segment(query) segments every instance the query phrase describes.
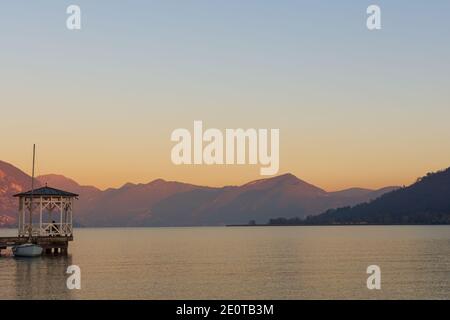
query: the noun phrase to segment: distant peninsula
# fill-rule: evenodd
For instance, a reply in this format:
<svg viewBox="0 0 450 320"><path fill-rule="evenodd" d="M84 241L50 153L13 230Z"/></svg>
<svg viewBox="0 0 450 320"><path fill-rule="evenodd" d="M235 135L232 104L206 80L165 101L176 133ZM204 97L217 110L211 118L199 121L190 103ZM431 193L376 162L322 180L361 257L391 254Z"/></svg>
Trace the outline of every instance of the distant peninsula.
<svg viewBox="0 0 450 320"><path fill-rule="evenodd" d="M358 204L354 206L346 206L335 209L329 209L321 214L304 218L282 218L284 217L270 219L266 225L273 226L296 225L446 225L450 224L450 168L433 173L429 173L425 176L418 179L414 184L386 193L371 201ZM255 225L251 223L248 225Z"/></svg>

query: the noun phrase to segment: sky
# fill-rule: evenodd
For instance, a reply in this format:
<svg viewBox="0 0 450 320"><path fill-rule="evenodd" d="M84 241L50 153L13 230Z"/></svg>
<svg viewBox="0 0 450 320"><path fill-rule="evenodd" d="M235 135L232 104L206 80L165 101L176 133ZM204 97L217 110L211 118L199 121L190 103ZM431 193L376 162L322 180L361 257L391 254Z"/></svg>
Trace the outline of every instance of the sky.
<svg viewBox="0 0 450 320"><path fill-rule="evenodd" d="M211 166L176 166L171 162L170 153L174 143L170 141L171 132L179 127L193 130L193 120L202 120L205 128L276 128L280 130L280 174L290 172L302 179L330 191L353 187L377 188L392 185L407 185L426 173L450 166L450 97L448 89L450 82L450 1L436 1L245 1L103 1L16 1L0 2L0 158L30 173L32 144L37 143L37 174L55 173L67 176L82 184L94 185L101 188L118 187L127 182L145 183L158 178L215 186L239 184L262 178L259 165ZM373 3L381 7L382 30L370 31L366 28L366 8ZM71 4L80 5L82 30L71 31L66 28L66 8Z"/></svg>

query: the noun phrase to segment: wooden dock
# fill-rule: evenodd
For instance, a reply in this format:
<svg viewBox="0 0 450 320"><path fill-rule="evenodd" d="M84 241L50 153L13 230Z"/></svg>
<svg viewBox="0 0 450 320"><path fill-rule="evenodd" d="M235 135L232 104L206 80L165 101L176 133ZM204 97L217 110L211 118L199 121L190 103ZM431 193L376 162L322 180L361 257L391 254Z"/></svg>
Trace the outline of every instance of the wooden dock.
<svg viewBox="0 0 450 320"><path fill-rule="evenodd" d="M67 254L69 241L73 241L73 236L71 235L69 236L40 236L32 237L32 242L41 246L44 250L44 254ZM26 243L29 241L28 237L0 237L0 251L7 248Z"/></svg>

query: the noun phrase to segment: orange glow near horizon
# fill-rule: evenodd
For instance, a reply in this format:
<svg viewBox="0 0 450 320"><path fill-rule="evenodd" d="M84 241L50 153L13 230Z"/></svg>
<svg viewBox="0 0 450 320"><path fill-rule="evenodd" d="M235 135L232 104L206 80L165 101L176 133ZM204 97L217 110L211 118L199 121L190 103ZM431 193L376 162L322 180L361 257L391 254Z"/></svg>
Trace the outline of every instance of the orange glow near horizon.
<svg viewBox="0 0 450 320"><path fill-rule="evenodd" d="M101 189L112 188L118 188L127 183L146 183L159 178L170 181L176 181L201 185L221 187L227 185L240 185L254 180L270 178L259 174L259 165L209 165L173 165L170 161L169 149L165 153L165 157L161 156L162 150L152 156L141 154L136 149L134 154L131 150L121 152L120 148L103 148L103 152L96 153L92 150L77 151L69 146L57 148L53 153L48 144L38 145L37 165L36 169L37 175L52 174L60 174L72 179L82 185L92 185ZM411 184L419 177L431 171L435 171L448 167L445 161L428 161L424 164L420 164L403 166L401 162L392 163L384 159L374 159L368 163L361 154L358 159L351 155L331 158L324 153L314 157L311 152L308 157L294 156L293 152L289 157L282 152L280 156L281 160L280 170L277 175L292 173L302 180L328 191L335 191L353 187L376 189L388 186L398 186ZM30 175L30 151L20 150L16 157L1 159L12 164ZM329 159L334 159L329 163Z"/></svg>
<svg viewBox="0 0 450 320"><path fill-rule="evenodd" d="M315 2L290 2L283 4L259 1L253 3L209 2L184 3L142 2L131 5L105 5L101 2L85 2L89 20L80 32L68 31L64 23L64 10L54 4L29 4L33 9L23 11L23 6L11 0L3 5L0 33L2 39L0 89L0 159L30 173L32 144L37 143L37 174L57 173L69 177L83 185L93 185L100 188L119 187L128 182L145 183L159 178L209 186L237 185L266 177L259 174L260 165L208 166L185 165L177 166L171 163L171 132L179 127L193 131L193 120L202 120L205 128L230 129L280 129L280 174L288 172L309 183L329 191L353 187L378 188L394 185L409 185L425 173L450 167L450 97L449 93L450 73L448 32L447 3L417 5L405 15L404 6L392 3L384 5L392 24L378 31L367 31L364 5L326 3L330 10Z"/></svg>

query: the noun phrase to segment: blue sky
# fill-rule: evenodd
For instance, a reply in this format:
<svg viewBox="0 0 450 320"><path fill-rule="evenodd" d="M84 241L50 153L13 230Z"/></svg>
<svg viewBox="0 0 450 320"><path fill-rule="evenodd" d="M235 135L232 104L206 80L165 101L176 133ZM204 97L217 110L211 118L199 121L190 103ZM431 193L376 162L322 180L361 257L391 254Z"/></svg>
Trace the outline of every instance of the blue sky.
<svg viewBox="0 0 450 320"><path fill-rule="evenodd" d="M40 146L42 158L41 171L64 173L83 183L117 186L127 181L142 182L160 177L210 184L238 183L258 177L258 168L196 168L174 167L170 162L170 132L175 128L192 126L193 120L203 120L206 126L221 128L281 128L281 168L328 189L357 185L372 187L410 182L427 171L449 166L450 154L449 98L450 70L450 1L247 1L36 1L32 2L19 0L0 3L1 111L5 119L0 134L12 138L1 141L2 159L26 168L31 134ZM82 31L70 31L65 28L66 6L78 4L82 11ZM366 29L366 7L377 3L382 9L382 30L373 32Z"/></svg>

